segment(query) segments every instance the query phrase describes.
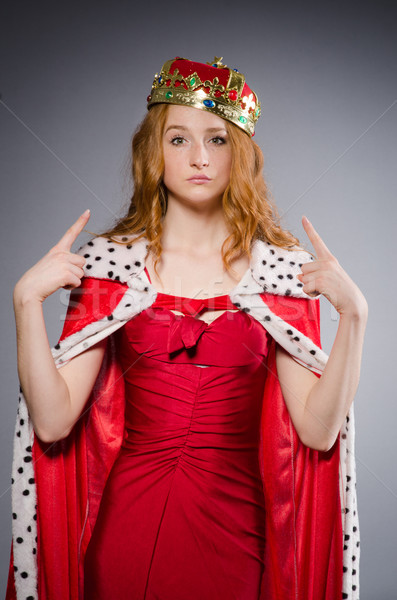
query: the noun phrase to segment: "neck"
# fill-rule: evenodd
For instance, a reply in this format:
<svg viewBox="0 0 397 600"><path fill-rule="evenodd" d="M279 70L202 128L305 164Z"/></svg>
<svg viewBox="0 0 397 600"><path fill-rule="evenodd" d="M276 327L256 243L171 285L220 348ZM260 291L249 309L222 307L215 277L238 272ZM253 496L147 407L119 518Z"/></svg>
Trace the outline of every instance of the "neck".
<svg viewBox="0 0 397 600"><path fill-rule="evenodd" d="M181 252L194 254L204 256L213 254L220 251L222 245L229 233L225 220L222 205L213 206L208 208L187 206L168 198L167 212L163 220L163 228L161 244L164 250L176 250Z"/></svg>

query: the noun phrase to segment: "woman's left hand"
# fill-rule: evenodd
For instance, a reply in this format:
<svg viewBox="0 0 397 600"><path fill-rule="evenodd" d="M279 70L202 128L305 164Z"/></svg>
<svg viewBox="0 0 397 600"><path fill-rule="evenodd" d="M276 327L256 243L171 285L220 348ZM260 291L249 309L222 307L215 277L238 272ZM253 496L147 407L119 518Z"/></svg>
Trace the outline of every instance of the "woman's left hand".
<svg viewBox="0 0 397 600"><path fill-rule="evenodd" d="M301 288L306 294L311 295L323 294L331 303L340 315L356 316L366 317L368 310L368 306L365 298L361 291L344 270L328 248L309 220L303 216L302 223L304 228L313 246L316 255L316 259L302 265L301 269L302 273L297 275L298 279L305 285Z"/></svg>

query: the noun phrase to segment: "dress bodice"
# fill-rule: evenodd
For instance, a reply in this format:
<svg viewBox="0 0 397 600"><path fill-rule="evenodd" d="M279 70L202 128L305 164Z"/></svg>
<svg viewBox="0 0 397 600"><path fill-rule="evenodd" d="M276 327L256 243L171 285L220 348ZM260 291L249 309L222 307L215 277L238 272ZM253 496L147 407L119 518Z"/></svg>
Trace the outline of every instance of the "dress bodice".
<svg viewBox="0 0 397 600"><path fill-rule="evenodd" d="M169 402L175 408L177 400L182 404L188 401L192 406L202 397L196 408L196 416L205 415L204 420L212 419L219 434L224 434L228 444L257 443L264 385L266 378L266 360L268 349L268 333L259 322L243 311L232 312L226 309L235 308L227 295L205 299L195 300L159 293L154 304L141 312L116 333L118 353L124 375L126 392L125 427L124 449L136 444L138 429L150 436L147 423L153 420L154 412L163 430L175 425L175 416L172 411L163 411L161 407ZM192 315L209 308L226 310L210 324ZM171 312L176 308L190 314L178 315ZM209 433L204 425L202 434L205 438ZM234 426L234 433L240 440L231 441ZM221 404L217 405L213 398L219 398ZM158 399L160 393L162 398L160 406Z"/></svg>
<svg viewBox="0 0 397 600"><path fill-rule="evenodd" d="M117 351L125 383L125 429L121 448L108 479L86 560L86 600L105 600L117 591L117 597L123 600L187 600L231 598L259 600L263 569L265 536L265 506L259 462L260 423L264 388L267 372L268 333L259 322L243 311L232 312L235 308L228 295L198 300L158 293L156 301L115 332ZM209 324L196 317L205 310L223 310L222 314ZM113 544L114 537L125 540L120 549ZM183 315L174 314L173 310L182 311Z"/></svg>
<svg viewBox="0 0 397 600"><path fill-rule="evenodd" d="M181 363L206 366L246 366L258 363L266 358L268 349L268 333L258 321L245 312L237 310L227 294L203 299L195 299L176 296L168 294L158 293L155 302L147 309L143 311L123 327L123 336L132 346L135 352L164 362ZM208 310L221 310L225 311L208 324L197 316ZM173 309L185 313L181 315L173 313Z"/></svg>

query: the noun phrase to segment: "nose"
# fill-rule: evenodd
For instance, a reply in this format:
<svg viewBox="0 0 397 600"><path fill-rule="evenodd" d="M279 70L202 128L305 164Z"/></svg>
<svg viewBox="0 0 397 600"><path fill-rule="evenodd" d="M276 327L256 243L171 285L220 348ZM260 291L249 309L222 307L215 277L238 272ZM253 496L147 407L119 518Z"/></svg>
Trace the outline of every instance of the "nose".
<svg viewBox="0 0 397 600"><path fill-rule="evenodd" d="M208 153L206 149L203 144L194 144L191 149L190 164L200 169L204 167L208 166L209 162Z"/></svg>

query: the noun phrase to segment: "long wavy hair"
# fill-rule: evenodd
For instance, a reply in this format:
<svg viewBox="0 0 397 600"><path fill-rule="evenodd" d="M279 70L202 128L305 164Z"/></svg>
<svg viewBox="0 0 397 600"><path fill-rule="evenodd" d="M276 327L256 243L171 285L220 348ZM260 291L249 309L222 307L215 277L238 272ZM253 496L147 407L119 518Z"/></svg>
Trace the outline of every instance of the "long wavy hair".
<svg viewBox="0 0 397 600"><path fill-rule="evenodd" d="M228 134L232 149L232 160L230 181L223 195L222 201L226 224L231 232L222 245L222 260L227 272L233 272L231 265L234 259L245 253L251 258L251 244L256 239L267 241L277 246L288 249L299 246L299 240L280 225L280 218L263 176L264 159L261 149L248 135L232 123L225 121ZM162 146L162 140L167 114L168 104L157 104L151 108L135 132L132 139L132 172L134 188L127 214L118 220L112 228L99 235L109 238L118 243L127 244L131 241L128 236L135 235L135 241L143 237L147 238L153 257L154 269L158 277L157 265L161 256L162 221L167 211L167 191L163 183L164 160Z"/></svg>

